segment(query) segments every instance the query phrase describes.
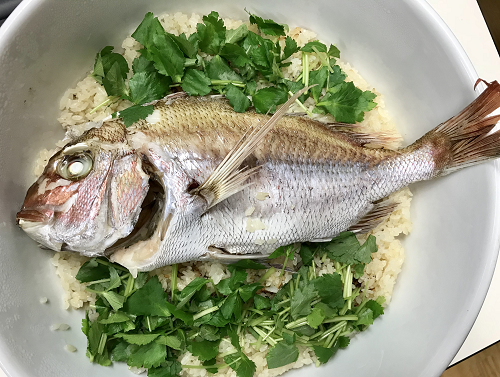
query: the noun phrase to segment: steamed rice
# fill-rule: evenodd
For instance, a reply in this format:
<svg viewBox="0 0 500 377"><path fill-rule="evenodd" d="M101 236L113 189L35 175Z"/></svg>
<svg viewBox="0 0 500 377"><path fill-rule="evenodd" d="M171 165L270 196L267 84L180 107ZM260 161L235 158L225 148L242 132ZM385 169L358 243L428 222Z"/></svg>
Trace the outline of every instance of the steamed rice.
<svg viewBox="0 0 500 377"><path fill-rule="evenodd" d="M412 227L409 211L412 193L406 188L391 195L392 199L400 204L386 220L371 232L377 238L378 252L372 255L373 261L365 267L365 273L359 280L366 288L366 297L371 298L382 296L386 299L385 306L390 302L395 283L404 260L404 250L398 237L409 234ZM92 109L108 100L104 88L89 76L82 80L73 88L67 90L60 102L61 115L58 119L69 134L79 134L89 127L83 125L87 122L102 120L110 115L131 105L128 101L123 100L101 107L91 114ZM63 304L65 309L78 309L95 302L96 298L95 294L87 292L84 285L79 283L75 277L82 264L89 259L74 253L61 252L54 254L52 261L64 289ZM402 139L385 109L383 96L374 90L348 62L336 61L348 77L360 90L369 90L377 94L375 101L378 105L371 111L365 114L365 120L360 124L363 132L382 132L393 137L386 147L395 148L400 146ZM252 335L246 333L242 349L257 366L256 374L263 377L280 375L287 370L318 362L311 349L299 346L299 357L296 362L279 368L268 370L265 357L268 349L268 344L263 344L257 351L250 344L256 342ZM180 291L197 276L209 277L216 283L230 275L225 266L216 262L191 262L179 265L177 287ZM159 19L166 31L177 35L181 33L188 35L196 31L196 24L202 21L202 16L195 14L189 15L177 13L162 15ZM133 60L138 56L141 45L131 37L127 37L122 43L123 55L131 67ZM267 291L275 292L291 278L291 273L285 273L281 278L279 270L264 282ZM299 52L289 58L291 64L283 69L284 77L295 78L302 72L302 60ZM314 32L300 28L294 28L287 33L301 46L317 38ZM172 266L166 266L150 272L151 275L157 275L164 289L169 291L172 271ZM333 263L329 260L323 261L316 257L314 261L319 275L335 272ZM44 149L40 154L34 174L39 175L55 150ZM258 32L256 26L242 21L224 19L227 29L236 28L244 22L251 31ZM187 352L178 358L181 364L200 365L198 358ZM208 372L204 369L183 369L181 376L207 376ZM231 342L223 340L218 350L222 353L232 350ZM248 282L256 281L264 272L261 271L249 271ZM236 376L233 370L226 368L215 375ZM320 61L311 55L310 64L312 70ZM311 111L315 104L310 97L305 104ZM326 116L314 115L321 120L333 120ZM298 106L293 106L292 111L303 112ZM298 254L292 264L297 265L300 261ZM364 235L359 238L363 240L369 235ZM65 145L60 142L57 147Z"/></svg>

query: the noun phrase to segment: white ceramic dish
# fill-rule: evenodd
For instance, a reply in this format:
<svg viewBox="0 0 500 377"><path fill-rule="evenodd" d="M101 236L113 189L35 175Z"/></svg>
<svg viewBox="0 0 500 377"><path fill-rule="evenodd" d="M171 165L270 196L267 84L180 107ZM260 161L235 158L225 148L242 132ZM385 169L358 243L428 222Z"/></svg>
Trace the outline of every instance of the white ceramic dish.
<svg viewBox="0 0 500 377"><path fill-rule="evenodd" d="M244 7L273 19L310 28L318 32L323 39L336 43L343 53L343 58L358 68L364 77L386 95L388 108L394 116L408 143L413 141L442 121L453 115L476 96L472 89L476 75L466 55L445 25L423 0L343 0L319 1L313 4L298 1L252 2L221 0L214 2L190 1L176 2L132 0L80 1L33 0L23 2L0 30L0 143L0 365L10 377L119 376L130 375L125 366L119 365L107 369L89 364L85 356L85 339L79 331L81 313L65 312L60 305L61 290L49 261L50 253L41 250L15 226L15 214L31 181L32 164L39 149L52 146L63 134L57 122L59 96L86 74L98 50L106 45L118 46L140 21L146 12L191 11L204 14L217 9L224 17L245 18ZM354 339L347 351L339 352L327 366L289 372L289 376L305 375L314 372L319 376L338 375L361 376L438 376L447 366L467 335L479 310L491 279L499 245L497 165L489 163L435 181L413 185L414 199L412 210L415 231L404 241L407 252L405 264L386 315L367 331ZM50 332L50 324L68 322L73 330L66 332ZM70 355L63 347L67 342L76 345L78 352ZM41 305L38 299L43 296L49 297L49 305Z"/></svg>

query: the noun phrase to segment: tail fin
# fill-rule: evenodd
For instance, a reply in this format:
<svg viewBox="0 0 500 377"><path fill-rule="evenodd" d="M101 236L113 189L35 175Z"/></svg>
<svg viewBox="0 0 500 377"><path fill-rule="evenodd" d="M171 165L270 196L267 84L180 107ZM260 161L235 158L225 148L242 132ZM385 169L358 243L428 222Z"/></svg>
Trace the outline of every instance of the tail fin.
<svg viewBox="0 0 500 377"><path fill-rule="evenodd" d="M490 159L500 157L500 130L490 133L500 119L500 115L489 116L500 107L500 84L496 81L489 83L479 79L475 86L482 81L487 85L486 90L460 113L441 124L422 138L422 142L431 141L435 144L446 144L446 153L438 153L435 157L436 167L440 170L440 175L445 175L468 166L474 165Z"/></svg>

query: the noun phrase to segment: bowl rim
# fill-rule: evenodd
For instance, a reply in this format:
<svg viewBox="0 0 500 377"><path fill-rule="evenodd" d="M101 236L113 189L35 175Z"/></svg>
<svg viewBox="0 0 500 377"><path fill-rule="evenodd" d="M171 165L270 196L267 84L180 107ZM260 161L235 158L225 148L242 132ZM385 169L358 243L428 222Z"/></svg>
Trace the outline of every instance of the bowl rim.
<svg viewBox="0 0 500 377"><path fill-rule="evenodd" d="M446 369L457 353L466 339L478 316L492 280L500 248L500 225L500 201L496 199L500 196L500 161L494 161L496 174L494 180L492 177L493 190L496 194L492 203L494 222L492 229L490 250L487 254L489 258L480 281L476 283L476 293L471 310L466 311L461 321L463 326L451 335L447 346L440 349L441 355L438 359L429 360L428 370L434 371L436 375ZM461 69L473 86L477 82L478 75L471 61L463 47L451 30L434 8L425 0L402 0L420 17L427 20L428 24L433 26L440 37L449 47L450 52L455 60L460 63ZM14 10L0 27L0 53L4 50L5 46L11 42L14 35L28 18L41 6L48 0L23 0ZM8 359L0 357L0 368L8 377L14 377L15 365ZM484 84L480 83L476 96L485 88ZM4 355L2 343L0 344L0 356Z"/></svg>

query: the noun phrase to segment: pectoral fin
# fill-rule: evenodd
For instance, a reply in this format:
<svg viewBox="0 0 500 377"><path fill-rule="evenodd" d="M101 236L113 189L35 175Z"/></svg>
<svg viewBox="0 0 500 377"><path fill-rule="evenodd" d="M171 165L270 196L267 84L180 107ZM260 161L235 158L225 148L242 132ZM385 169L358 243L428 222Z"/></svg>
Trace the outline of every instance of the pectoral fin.
<svg viewBox="0 0 500 377"><path fill-rule="evenodd" d="M249 169L246 167L240 168L243 161L252 154L269 132L286 113L290 105L304 92L310 87L301 90L296 93L284 104L275 113L265 124L259 127L249 130L232 149L204 183L192 191L192 194L198 194L204 197L208 204L208 209L245 188L248 184L245 183L249 177L256 173L259 167Z"/></svg>
<svg viewBox="0 0 500 377"><path fill-rule="evenodd" d="M365 233L376 227L378 225L388 216L392 213L399 203L393 201L388 199L375 204L373 208L355 224L347 230L357 233Z"/></svg>

